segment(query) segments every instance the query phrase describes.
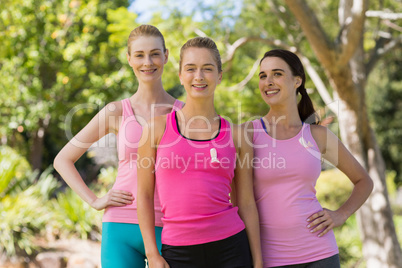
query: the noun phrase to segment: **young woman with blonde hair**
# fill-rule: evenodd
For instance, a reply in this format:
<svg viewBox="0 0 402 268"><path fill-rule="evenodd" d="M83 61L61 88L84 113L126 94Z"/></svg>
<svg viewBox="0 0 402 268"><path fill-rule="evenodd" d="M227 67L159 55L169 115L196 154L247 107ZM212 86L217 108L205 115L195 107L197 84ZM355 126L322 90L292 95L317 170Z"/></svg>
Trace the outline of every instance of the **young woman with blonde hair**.
<svg viewBox="0 0 402 268"><path fill-rule="evenodd" d="M135 93L129 98L107 104L59 153L54 160L54 167L73 190L86 202L98 210L105 210L102 227L101 263L103 268L130 267L145 267L145 254L143 242L138 223L136 198L137 192L137 150L143 127L152 116L157 116L169 113L174 109L181 109L182 103L171 96L164 90L161 79L164 67L168 60L168 51L165 46L164 37L157 28L151 25L141 25L131 32L128 41L127 60L134 72L139 84ZM116 180L111 190L104 196L98 197L89 189L73 164L87 151L87 149L94 143L110 132L117 135L117 147L119 162ZM156 240L160 250L160 237L162 226L161 219L162 215L159 200L155 198L155 219L152 225L156 234Z"/></svg>

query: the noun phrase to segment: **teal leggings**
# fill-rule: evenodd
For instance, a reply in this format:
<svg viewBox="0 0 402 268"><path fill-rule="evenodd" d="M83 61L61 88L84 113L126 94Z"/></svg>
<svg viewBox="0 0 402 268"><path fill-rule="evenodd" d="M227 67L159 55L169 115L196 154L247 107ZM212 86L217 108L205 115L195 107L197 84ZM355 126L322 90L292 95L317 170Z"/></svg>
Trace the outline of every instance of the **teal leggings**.
<svg viewBox="0 0 402 268"><path fill-rule="evenodd" d="M141 267L145 267L145 251L142 237L139 226L138 224L107 222L103 222L102 227L101 257L101 262L102 268L120 268ZM161 251L161 237L162 227L155 227L155 232L158 250Z"/></svg>

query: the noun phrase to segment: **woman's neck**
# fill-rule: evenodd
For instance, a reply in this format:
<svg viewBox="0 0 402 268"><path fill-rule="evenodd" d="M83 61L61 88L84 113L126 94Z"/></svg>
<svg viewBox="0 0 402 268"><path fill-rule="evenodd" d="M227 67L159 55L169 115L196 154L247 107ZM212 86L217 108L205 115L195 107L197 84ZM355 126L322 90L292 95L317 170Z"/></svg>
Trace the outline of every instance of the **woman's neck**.
<svg viewBox="0 0 402 268"><path fill-rule="evenodd" d="M214 106L213 99L212 100L208 99L196 99L196 100L189 98L186 99L186 104L182 110L183 114L184 115L186 119L196 117L202 117L209 120L214 120L218 115L216 111Z"/></svg>
<svg viewBox="0 0 402 268"><path fill-rule="evenodd" d="M283 107L275 106L271 107L271 108L267 115L264 116L264 118L268 124L273 125L280 125L286 128L289 127L293 127L302 125L302 121L301 121L297 107L298 106L292 106L288 105L286 106L281 106Z"/></svg>
<svg viewBox="0 0 402 268"><path fill-rule="evenodd" d="M171 101L175 99L167 93L164 89L161 81L159 81L155 83L140 83L138 87L137 92L130 98L134 102L140 102L143 104L147 104L149 105L159 103L170 103Z"/></svg>
<svg viewBox="0 0 402 268"><path fill-rule="evenodd" d="M187 98L185 106L181 110L176 113L177 118L179 127L181 134L188 138L196 140L208 140L214 138L219 131L220 121L221 120L219 116L216 112L212 101L203 101L202 99L192 100L191 98Z"/></svg>

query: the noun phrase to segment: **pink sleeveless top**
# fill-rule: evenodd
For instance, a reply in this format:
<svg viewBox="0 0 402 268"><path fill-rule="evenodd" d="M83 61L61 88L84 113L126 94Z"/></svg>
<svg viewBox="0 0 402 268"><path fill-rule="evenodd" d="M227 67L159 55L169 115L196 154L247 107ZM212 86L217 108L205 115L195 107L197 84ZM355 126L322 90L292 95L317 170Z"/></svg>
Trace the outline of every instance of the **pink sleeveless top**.
<svg viewBox="0 0 402 268"><path fill-rule="evenodd" d="M315 186L321 171L321 155L318 147L311 133L309 124L304 123L300 132L292 138L285 140L277 140L268 135L262 121L258 119L253 121L254 131L254 190L257 207L259 212L262 250L264 267L272 267L311 262L329 257L339 253L333 231L331 231L322 237L317 237L318 233L310 233L306 219L313 214L323 209L317 200Z"/></svg>
<svg viewBox="0 0 402 268"><path fill-rule="evenodd" d="M229 201L230 185L234 176L234 171L236 163L236 151L233 141L230 124L224 119L220 118L220 131L214 139L204 141L187 139L179 132L175 111L167 115L166 129L158 147L156 161L156 181L162 207L163 219L162 243L174 246L182 246L202 244L227 238L243 230L245 226L238 214L238 208L233 206Z"/></svg>
<svg viewBox="0 0 402 268"><path fill-rule="evenodd" d="M116 180L112 188L131 192L135 199L132 204L121 207L107 207L103 216L103 222L133 223L138 224L136 197L137 191L137 155L138 145L142 132L142 127L134 115L129 99L124 99L121 101L122 105L122 120L117 137L117 148L119 161L118 166L118 170ZM155 194L155 226L162 226L162 222L161 220L162 214L159 200L157 194ZM173 106L173 110L181 109L183 102L176 100Z"/></svg>

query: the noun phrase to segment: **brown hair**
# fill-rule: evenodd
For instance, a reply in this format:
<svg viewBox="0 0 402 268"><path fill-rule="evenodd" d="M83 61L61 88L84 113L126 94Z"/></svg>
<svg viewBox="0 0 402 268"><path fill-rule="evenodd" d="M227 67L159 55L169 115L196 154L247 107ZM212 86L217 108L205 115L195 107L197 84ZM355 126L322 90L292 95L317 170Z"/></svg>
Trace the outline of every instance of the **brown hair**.
<svg viewBox="0 0 402 268"><path fill-rule="evenodd" d="M222 71L222 64L221 60L220 53L215 43L211 38L207 37L197 37L190 39L182 46L180 51L179 72L181 72L182 62L184 51L189 48L194 47L201 48L205 48L209 49L213 56L217 64L218 72L221 73Z"/></svg>
<svg viewBox="0 0 402 268"><path fill-rule="evenodd" d="M281 49L274 49L265 53L263 57L260 62L260 66L263 60L268 57L276 57L280 58L285 61L290 68L292 72L293 76L299 76L302 80L301 85L296 89L296 94L301 93L301 98L298 104L298 109L299 115L302 121L302 122L306 122L312 124L319 124L319 118L315 110L312 102L306 90L305 86L305 82L306 78L304 68L298 56L290 51Z"/></svg>
<svg viewBox="0 0 402 268"><path fill-rule="evenodd" d="M143 24L139 26L132 30L129 36L127 44L128 48L128 53L130 56L131 50L131 44L135 39L139 37L144 36L160 37L162 42L163 50L163 52L166 52L165 40L161 32L155 27L156 26Z"/></svg>

